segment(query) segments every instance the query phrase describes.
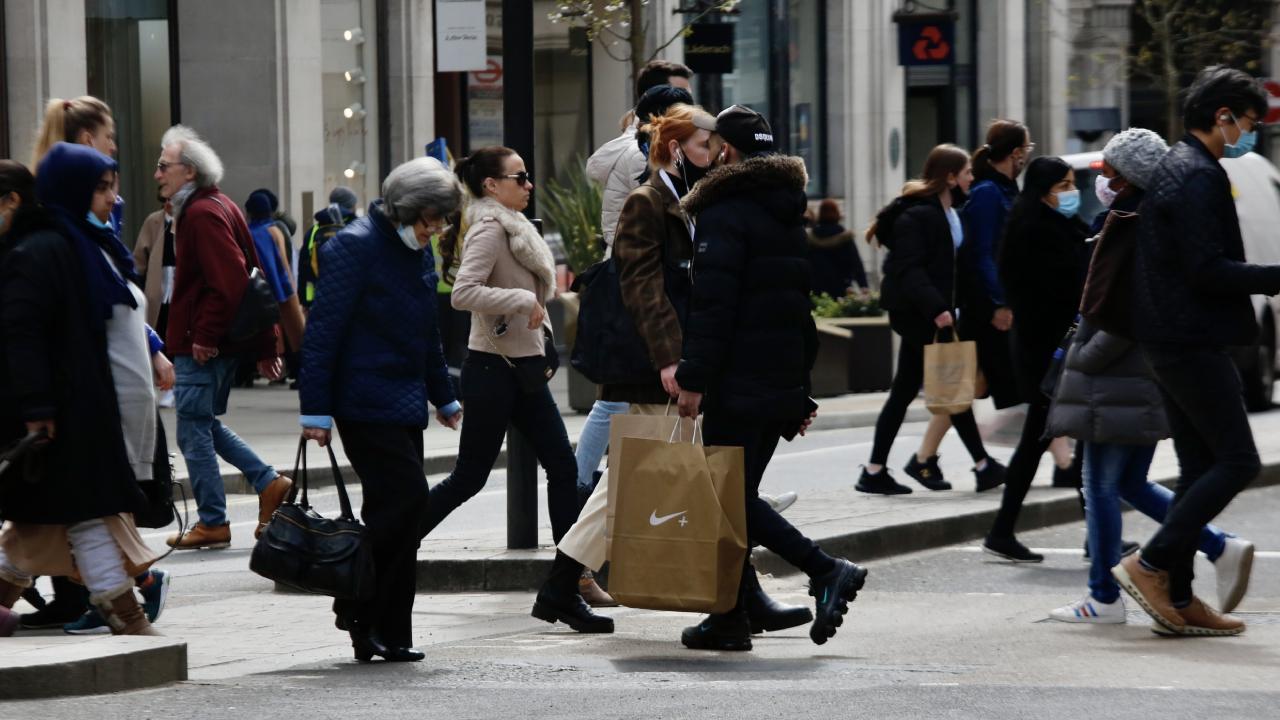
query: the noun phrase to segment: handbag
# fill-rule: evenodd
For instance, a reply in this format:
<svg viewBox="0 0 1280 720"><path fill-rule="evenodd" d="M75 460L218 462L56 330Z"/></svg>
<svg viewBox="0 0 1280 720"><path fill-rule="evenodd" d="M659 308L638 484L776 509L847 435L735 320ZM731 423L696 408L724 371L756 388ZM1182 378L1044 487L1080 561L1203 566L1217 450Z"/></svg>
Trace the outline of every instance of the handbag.
<svg viewBox="0 0 1280 720"><path fill-rule="evenodd" d="M134 522L137 527L156 529L164 528L171 524L178 516L173 497L174 489L174 476L171 457L167 445L167 439L163 422L157 410L156 444L152 467L154 476L149 480L138 480L138 486L146 500L145 506L134 512Z"/></svg>
<svg viewBox="0 0 1280 720"><path fill-rule="evenodd" d="M972 341L961 341L953 331L951 342L939 342L939 333L935 333L934 342L924 346L923 353L924 372L923 388L927 410L936 415L952 415L961 413L971 408L974 400L978 365L976 343Z"/></svg>
<svg viewBox="0 0 1280 720"><path fill-rule="evenodd" d="M294 473L295 483L286 499L275 512L253 549L250 560L250 569L263 577L301 591L326 595L340 600L363 601L375 592L375 572L370 543L366 541L366 528L355 518L347 492L331 446L326 446L341 508L339 517L332 519L321 516L309 504L306 459L306 437L299 440Z"/></svg>
<svg viewBox="0 0 1280 720"><path fill-rule="evenodd" d="M653 369L648 349L623 301L616 260L611 257L592 266L574 280L573 289L580 293L577 333L571 356L571 365L594 383L606 385L627 384L646 385L658 382L658 373Z"/></svg>
<svg viewBox="0 0 1280 720"><path fill-rule="evenodd" d="M231 217L226 217L228 225L236 236L236 242L250 267L247 284L228 329L227 338L231 343L241 343L249 341L271 328L280 321L280 308L273 289L258 265L254 262L244 241L238 232L239 224L235 223ZM209 199L218 204L222 208L224 215L229 215L226 206L216 197L210 196Z"/></svg>
<svg viewBox="0 0 1280 720"><path fill-rule="evenodd" d="M1065 359L1073 342L1078 329L1078 325L1081 319L1079 314L1066 333L1054 352L1047 371L1039 387L1040 392L1049 399L1053 399L1065 368Z"/></svg>

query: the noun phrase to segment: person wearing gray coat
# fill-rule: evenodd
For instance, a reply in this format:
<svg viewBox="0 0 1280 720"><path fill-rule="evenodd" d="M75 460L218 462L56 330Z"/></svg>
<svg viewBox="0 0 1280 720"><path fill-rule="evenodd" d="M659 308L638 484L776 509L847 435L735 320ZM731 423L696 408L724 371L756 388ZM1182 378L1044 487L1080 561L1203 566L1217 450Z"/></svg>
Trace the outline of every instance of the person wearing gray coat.
<svg viewBox="0 0 1280 720"><path fill-rule="evenodd" d="M1139 348L1132 341L1095 328L1086 320L1081 323L1066 358L1063 374L1050 410L1047 435L1073 437L1083 443L1083 471L1087 534L1090 553L1089 593L1081 599L1049 612L1052 619L1076 623L1125 623L1125 613L1119 586L1109 571L1119 562L1122 525L1120 499L1159 523L1172 505L1173 491L1146 478L1158 442L1171 434L1160 391ZM1227 609L1237 606L1247 589L1254 545L1207 524L1202 531L1198 548L1216 565L1219 605Z"/></svg>

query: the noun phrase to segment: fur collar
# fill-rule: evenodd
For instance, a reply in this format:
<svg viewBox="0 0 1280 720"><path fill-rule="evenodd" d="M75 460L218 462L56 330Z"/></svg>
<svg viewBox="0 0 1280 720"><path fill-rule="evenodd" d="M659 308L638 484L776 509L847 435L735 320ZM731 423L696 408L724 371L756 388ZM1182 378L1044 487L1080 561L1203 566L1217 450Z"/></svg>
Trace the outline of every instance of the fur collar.
<svg viewBox="0 0 1280 720"><path fill-rule="evenodd" d="M696 215L702 210L725 198L759 190L784 189L805 190L808 178L803 160L798 157L775 154L751 158L739 163L722 166L713 170L692 188L682 201L682 205L689 214Z"/></svg>
<svg viewBox="0 0 1280 720"><path fill-rule="evenodd" d="M493 219L499 222L508 235L511 252L519 264L534 274L543 287L543 302L554 297L556 287L554 258L548 245L527 217L506 207L489 197L472 198L465 211L468 227L475 228L482 220Z"/></svg>

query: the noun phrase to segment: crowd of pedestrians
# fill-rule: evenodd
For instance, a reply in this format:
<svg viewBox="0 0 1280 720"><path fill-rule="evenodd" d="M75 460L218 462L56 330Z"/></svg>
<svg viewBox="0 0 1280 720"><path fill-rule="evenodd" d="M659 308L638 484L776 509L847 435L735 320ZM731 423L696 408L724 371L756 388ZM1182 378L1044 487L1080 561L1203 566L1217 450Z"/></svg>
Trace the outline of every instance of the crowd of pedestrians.
<svg viewBox="0 0 1280 720"><path fill-rule="evenodd" d="M357 660L418 661L412 627L418 547L446 517L485 487L511 426L527 438L546 473L552 540L560 547L530 612L583 633L612 633L615 620L593 609L617 604L593 578L604 557L606 490L600 471L614 415L701 415L704 444L743 448L747 542L770 550L807 575L814 608L782 605L765 595L747 555L733 607L683 630L681 642L692 649L751 650L753 633L804 625L819 646L835 635L868 570L827 552L779 514L796 496L770 498L758 490L779 442L804 435L818 413L809 378L819 350L810 293L857 293L870 284L836 202L823 201L811 228L805 163L780 153L766 117L740 104L713 114L693 104L688 67L655 61L641 72L621 133L588 160L587 172L603 186L603 246L647 369L633 381L602 384L575 453L547 381L560 364L546 306L557 294L555 260L540 232L524 213L534 187L525 161L510 147L482 147L449 167L432 158L417 158L390 170L378 199L361 211L350 188L335 187L294 253L294 225L269 189L255 190L241 206L219 190L224 168L214 148L181 124L164 133L154 174L161 208L147 216L132 253L122 240L113 117L95 97L50 102L30 167L0 160L0 444L24 454L0 478L0 633L65 624L67 631L153 634L170 582L133 520L148 501L139 486L168 472L168 451L158 406L175 407L177 445L186 460L199 521L165 541L175 550L226 548L232 540L218 458L237 466L258 494L258 537L294 486L220 420L242 367L274 381L296 376L303 438L328 446L336 430L363 490L362 517L376 584L369 597L334 601L335 626L349 634ZM876 215L864 238L885 252L879 299L900 342L895 376L855 490L888 496L912 493L885 465L907 411L926 381L926 347L939 341L973 340L980 371L974 393L1001 408L1026 405L1026 420L1008 468L989 456L972 410L935 415L903 473L930 491L952 490L938 465L941 440L953 426L971 457L977 492L1003 487L1001 503L982 549L1010 562L1042 562L1014 534L1022 505L1044 452L1054 455L1056 484L1079 488L1087 525L1088 593L1049 615L1072 623L1123 623L1127 592L1166 635L1237 635L1245 623L1229 615L1247 593L1254 546L1210 523L1260 470L1229 347L1251 343L1258 330L1248 296L1280 294L1280 267L1247 264L1229 183L1218 160L1247 154L1268 105L1255 80L1237 70L1214 66L1201 72L1186 94L1185 137L1170 146L1151 130L1127 129L1108 141L1094 192L1106 210L1084 219L1074 169L1060 157L1035 156L1030 129L1015 120L996 120L974 152L946 143L931 150L918 177ZM457 463L447 478L429 488L424 473L423 432L431 419L460 434ZM1121 535L1120 500L1163 524L1145 546L1128 548ZM1172 437L1182 473L1173 491L1146 479L1158 441ZM39 574L55 577L56 596L34 617L10 610ZM1218 578L1214 606L1191 592L1196 552L1212 560ZM246 328L243 309L262 283L275 321ZM451 359L441 338L465 335L466 353Z"/></svg>

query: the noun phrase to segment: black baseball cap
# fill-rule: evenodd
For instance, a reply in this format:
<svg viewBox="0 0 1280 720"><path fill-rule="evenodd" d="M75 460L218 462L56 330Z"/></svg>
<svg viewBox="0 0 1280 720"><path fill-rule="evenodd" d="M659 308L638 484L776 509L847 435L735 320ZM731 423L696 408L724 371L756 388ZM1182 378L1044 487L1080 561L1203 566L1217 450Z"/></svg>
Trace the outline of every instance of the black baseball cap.
<svg viewBox="0 0 1280 720"><path fill-rule="evenodd" d="M647 122L654 116L664 115L670 107L676 104L684 104L693 105L693 96L686 90L665 84L652 87L643 94L635 109L635 113L641 123Z"/></svg>
<svg viewBox="0 0 1280 720"><path fill-rule="evenodd" d="M719 113L716 119L715 131L727 142L748 156L756 154L774 152L775 148L773 132L764 116L748 107L735 104Z"/></svg>

